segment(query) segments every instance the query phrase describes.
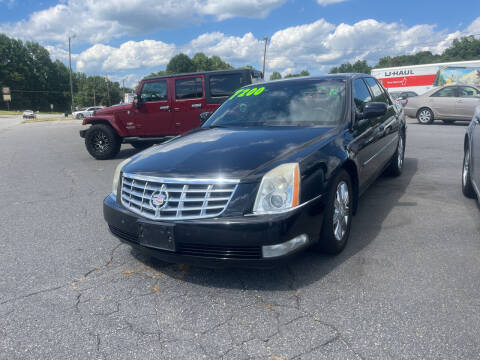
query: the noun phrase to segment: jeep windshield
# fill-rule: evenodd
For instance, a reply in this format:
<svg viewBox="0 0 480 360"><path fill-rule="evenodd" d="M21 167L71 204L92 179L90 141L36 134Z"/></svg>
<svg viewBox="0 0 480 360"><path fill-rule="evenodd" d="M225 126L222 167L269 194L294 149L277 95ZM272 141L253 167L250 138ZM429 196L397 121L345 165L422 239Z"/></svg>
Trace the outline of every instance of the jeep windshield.
<svg viewBox="0 0 480 360"><path fill-rule="evenodd" d="M236 92L213 114L203 127L235 127L266 126L336 126L341 122L344 116L345 104L345 79L299 79L289 81L266 83L242 88Z"/></svg>

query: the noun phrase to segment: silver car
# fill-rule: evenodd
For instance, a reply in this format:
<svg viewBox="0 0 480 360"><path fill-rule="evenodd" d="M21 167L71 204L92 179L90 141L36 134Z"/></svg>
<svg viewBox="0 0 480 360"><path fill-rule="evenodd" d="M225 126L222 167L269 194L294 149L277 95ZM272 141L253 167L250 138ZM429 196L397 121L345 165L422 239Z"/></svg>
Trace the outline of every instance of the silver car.
<svg viewBox="0 0 480 360"><path fill-rule="evenodd" d="M477 106L480 105L480 88L474 86L460 85L453 85L433 89L422 95L416 97L410 98L404 109L407 116L412 117L416 117L419 123L424 124L430 124L436 119L440 119L447 123L452 123L457 120L471 121L471 120Z"/></svg>
<svg viewBox="0 0 480 360"><path fill-rule="evenodd" d="M462 176L462 190L465 196L471 198L477 197L480 201L480 106L478 106L474 116L466 132L464 143L464 156Z"/></svg>

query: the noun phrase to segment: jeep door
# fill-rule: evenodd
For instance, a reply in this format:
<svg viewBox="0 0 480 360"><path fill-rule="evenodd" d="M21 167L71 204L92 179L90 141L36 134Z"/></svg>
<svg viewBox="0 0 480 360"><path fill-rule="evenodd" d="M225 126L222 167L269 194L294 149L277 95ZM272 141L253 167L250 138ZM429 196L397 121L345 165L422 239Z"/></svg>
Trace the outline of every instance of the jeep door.
<svg viewBox="0 0 480 360"><path fill-rule="evenodd" d="M162 136L171 135L172 122L171 101L169 98L170 93L168 84L171 79L158 79L154 80L149 80L143 83L142 87L138 96L139 104L138 108L132 107L134 113L134 117L133 121L127 122L125 127L132 129L134 134L141 137Z"/></svg>
<svg viewBox="0 0 480 360"><path fill-rule="evenodd" d="M173 106L174 126L172 130L173 134L181 134L200 126L200 114L206 111L206 107L204 79L204 75L195 75L175 78L174 83L175 90L173 102Z"/></svg>
<svg viewBox="0 0 480 360"><path fill-rule="evenodd" d="M475 112L476 107L480 104L480 91L475 88L468 86L459 86L458 88L459 94L455 105L456 109L455 111L457 116L462 119L467 120L471 120Z"/></svg>

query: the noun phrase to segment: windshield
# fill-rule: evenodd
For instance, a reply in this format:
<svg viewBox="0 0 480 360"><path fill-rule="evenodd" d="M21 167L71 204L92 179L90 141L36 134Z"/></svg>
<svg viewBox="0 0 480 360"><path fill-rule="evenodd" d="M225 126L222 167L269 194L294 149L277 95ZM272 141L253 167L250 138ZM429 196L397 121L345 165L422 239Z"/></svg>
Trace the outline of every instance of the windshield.
<svg viewBox="0 0 480 360"><path fill-rule="evenodd" d="M225 102L211 117L204 125L204 127L221 126L336 126L342 121L345 105L345 79L304 80L294 81L286 81L267 83L255 86L254 85L240 89Z"/></svg>

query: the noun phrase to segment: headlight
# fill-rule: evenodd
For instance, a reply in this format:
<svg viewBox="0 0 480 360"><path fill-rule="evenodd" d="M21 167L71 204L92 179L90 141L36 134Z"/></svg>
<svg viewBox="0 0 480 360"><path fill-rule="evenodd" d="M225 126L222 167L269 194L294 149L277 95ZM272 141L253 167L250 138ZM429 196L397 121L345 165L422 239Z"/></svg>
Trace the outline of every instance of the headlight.
<svg viewBox="0 0 480 360"><path fill-rule="evenodd" d="M112 188L112 193L116 196L118 196L118 186L120 178L120 174L122 169L131 159L132 158L128 158L119 163L119 164L116 168L114 174Z"/></svg>
<svg viewBox="0 0 480 360"><path fill-rule="evenodd" d="M258 191L253 210L253 213L260 214L275 212L279 212L297 206L299 203L300 179L300 173L298 163L286 163L288 164L283 164L273 169L264 175Z"/></svg>

